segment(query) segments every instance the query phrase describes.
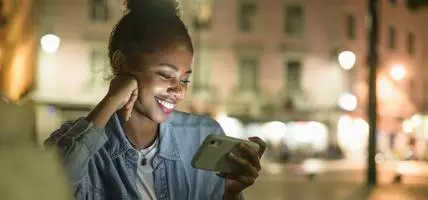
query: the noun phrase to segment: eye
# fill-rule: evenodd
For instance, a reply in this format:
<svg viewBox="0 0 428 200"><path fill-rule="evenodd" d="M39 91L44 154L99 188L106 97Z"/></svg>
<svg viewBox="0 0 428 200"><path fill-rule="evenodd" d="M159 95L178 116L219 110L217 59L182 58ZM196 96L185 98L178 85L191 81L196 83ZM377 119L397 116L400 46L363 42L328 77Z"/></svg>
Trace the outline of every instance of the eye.
<svg viewBox="0 0 428 200"><path fill-rule="evenodd" d="M188 80L181 80L181 83L185 85L187 85L191 82Z"/></svg>
<svg viewBox="0 0 428 200"><path fill-rule="evenodd" d="M160 73L156 73L161 77L162 80L169 80L173 77L172 76L164 73L158 72Z"/></svg>

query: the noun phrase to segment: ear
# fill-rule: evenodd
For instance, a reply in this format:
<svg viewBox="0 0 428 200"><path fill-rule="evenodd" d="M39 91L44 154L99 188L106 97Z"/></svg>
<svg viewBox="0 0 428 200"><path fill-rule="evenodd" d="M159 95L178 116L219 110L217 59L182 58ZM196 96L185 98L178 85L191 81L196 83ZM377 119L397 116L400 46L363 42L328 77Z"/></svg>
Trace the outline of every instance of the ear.
<svg viewBox="0 0 428 200"><path fill-rule="evenodd" d="M117 73L117 74L121 74L126 72L127 71L126 59L122 52L120 50L116 50L113 54L112 59L112 64L114 69L116 69Z"/></svg>

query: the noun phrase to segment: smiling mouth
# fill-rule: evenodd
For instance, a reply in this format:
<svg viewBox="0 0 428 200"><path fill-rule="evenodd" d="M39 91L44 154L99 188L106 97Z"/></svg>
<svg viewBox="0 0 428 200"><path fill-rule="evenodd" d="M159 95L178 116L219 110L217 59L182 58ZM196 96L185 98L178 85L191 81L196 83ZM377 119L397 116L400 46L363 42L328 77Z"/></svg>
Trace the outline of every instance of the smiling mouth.
<svg viewBox="0 0 428 200"><path fill-rule="evenodd" d="M173 112L173 111L176 106L176 104L174 103L169 102L155 98L156 100L156 101L160 107L164 112L168 114Z"/></svg>

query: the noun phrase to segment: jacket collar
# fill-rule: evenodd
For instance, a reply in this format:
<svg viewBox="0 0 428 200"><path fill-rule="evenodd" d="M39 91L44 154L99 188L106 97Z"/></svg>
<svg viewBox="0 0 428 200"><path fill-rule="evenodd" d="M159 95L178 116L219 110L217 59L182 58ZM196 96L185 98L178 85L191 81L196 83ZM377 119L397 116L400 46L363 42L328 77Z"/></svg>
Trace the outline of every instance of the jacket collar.
<svg viewBox="0 0 428 200"><path fill-rule="evenodd" d="M113 159L117 158L124 153L130 150L134 150L134 148L126 136L120 123L118 115L115 113L110 119L106 126L105 130L108 138L108 140L104 147ZM172 113L166 122L160 124L159 143L159 148L158 155L166 159L173 160L179 160L182 158L180 149L175 136L174 135L171 121L174 117L175 113Z"/></svg>

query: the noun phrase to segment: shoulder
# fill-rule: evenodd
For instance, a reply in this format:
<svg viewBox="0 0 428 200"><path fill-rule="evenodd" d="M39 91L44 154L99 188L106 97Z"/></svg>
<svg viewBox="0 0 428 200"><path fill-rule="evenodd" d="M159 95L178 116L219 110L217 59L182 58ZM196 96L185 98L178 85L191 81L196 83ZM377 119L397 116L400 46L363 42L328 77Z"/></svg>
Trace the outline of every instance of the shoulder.
<svg viewBox="0 0 428 200"><path fill-rule="evenodd" d="M190 113L183 112L179 111L175 111L170 117L168 121L173 127L202 127L216 129L221 129L220 125L217 121L210 117L209 116Z"/></svg>
<svg viewBox="0 0 428 200"><path fill-rule="evenodd" d="M185 148L191 152L198 150L195 148L198 147L208 135L213 134L224 135L224 132L219 123L210 117L208 116L201 115L176 111L170 116L167 122L171 132L174 136L184 152Z"/></svg>

